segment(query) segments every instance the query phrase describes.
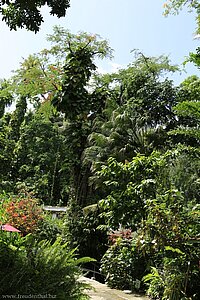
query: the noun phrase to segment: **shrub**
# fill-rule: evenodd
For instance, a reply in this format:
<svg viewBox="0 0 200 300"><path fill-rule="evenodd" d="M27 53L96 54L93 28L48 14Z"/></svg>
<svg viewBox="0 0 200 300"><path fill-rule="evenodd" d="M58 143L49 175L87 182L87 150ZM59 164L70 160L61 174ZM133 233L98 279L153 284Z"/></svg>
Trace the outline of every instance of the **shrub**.
<svg viewBox="0 0 200 300"><path fill-rule="evenodd" d="M113 288L126 289L136 290L138 291L141 287L141 280L144 274L145 268L145 263L144 259L141 254L137 250L134 240L124 238L118 238L114 244L107 250L101 261L101 271L106 277L106 282L109 286Z"/></svg>
<svg viewBox="0 0 200 300"><path fill-rule="evenodd" d="M147 295L151 297L151 299L174 300L195 300L199 299L200 293L200 274L198 264L198 258L194 259L196 254L191 252L189 257L187 253L183 253L180 249L171 247L172 246L166 246L165 251L162 255L162 259L157 267L151 267L151 272L144 276L143 280L147 286ZM156 254L155 257L155 262L156 260Z"/></svg>
<svg viewBox="0 0 200 300"><path fill-rule="evenodd" d="M32 294L48 294L53 295L58 299L78 300L79 299L88 299L86 295L84 295L85 284L77 280L80 274L79 264L91 260L88 258L76 259L75 250L69 250L67 244L62 244L60 239L58 239L52 244L48 241L43 240L38 243L34 240L32 236L29 235L24 238L19 237L15 242L15 245L6 240L5 238L0 240L0 292L2 295L21 294L27 295Z"/></svg>
<svg viewBox="0 0 200 300"><path fill-rule="evenodd" d="M158 269L154 267L151 267L151 272L143 278L144 282L148 285L147 294L151 299L174 300L184 300L199 299L198 294L188 295L187 286L189 278L189 274L185 270L185 263L183 259L178 258L174 259L165 257L163 260L163 265ZM183 265L181 265L181 260Z"/></svg>
<svg viewBox="0 0 200 300"><path fill-rule="evenodd" d="M148 216L143 225L139 231L138 247L143 251L145 255L151 257L151 261L149 261L149 265L153 267L148 275L144 279L148 286L148 293L151 298L156 299L168 300L193 299L200 299L200 273L199 264L200 250L199 245L200 241L199 236L199 215L199 210L200 206L193 201L187 201L178 190L170 190L161 195L158 194L157 199L153 200L147 202Z"/></svg>
<svg viewBox="0 0 200 300"><path fill-rule="evenodd" d="M146 283L148 287L147 292L146 290L147 295L151 297L151 299L161 299L162 296L165 288L163 276L161 275L161 271L157 270L155 267L151 267L151 272L143 277L143 281Z"/></svg>
<svg viewBox="0 0 200 300"><path fill-rule="evenodd" d="M83 209L76 204L72 202L69 206L64 223L64 227L63 236L65 240L70 242L72 248L78 247L78 252L80 256L87 256L95 258L98 262L100 260L107 249L107 234L106 229L100 229L99 227L104 224L104 220L101 218L98 206L97 204L89 206Z"/></svg>
<svg viewBox="0 0 200 300"><path fill-rule="evenodd" d="M64 221L63 239L69 242L71 248L77 247L79 257L89 256L95 259L95 262L90 262L84 265L84 269L88 270L87 275L89 277L94 276L99 282L104 282L104 277L100 274L99 269L100 265L100 261L102 257L108 248L107 243L107 233L106 228L100 229L100 226L105 224L104 221L100 215L99 209L97 204L92 205L88 206L83 209L76 204L72 201L69 205L65 220Z"/></svg>
<svg viewBox="0 0 200 300"><path fill-rule="evenodd" d="M3 218L3 222L8 223L12 225L21 231L23 235L34 232L35 231L37 227L39 222L43 219L43 214L42 210L39 206L38 204L38 200L34 198L32 194L26 192L22 192L17 195L3 195L1 198L1 207Z"/></svg>
<svg viewBox="0 0 200 300"><path fill-rule="evenodd" d="M52 219L52 216L47 214L43 214L43 219L39 222L37 227L33 234L36 240L37 239L38 241L43 240L49 240L52 244L57 238L57 237L61 235L62 231L63 221L60 219Z"/></svg>

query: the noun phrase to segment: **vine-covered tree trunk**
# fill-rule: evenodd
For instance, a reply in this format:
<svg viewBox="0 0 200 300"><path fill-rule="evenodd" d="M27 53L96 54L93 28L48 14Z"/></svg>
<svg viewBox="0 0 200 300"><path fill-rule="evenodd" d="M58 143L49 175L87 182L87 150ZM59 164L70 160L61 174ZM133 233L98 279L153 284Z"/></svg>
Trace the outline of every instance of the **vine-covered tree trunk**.
<svg viewBox="0 0 200 300"><path fill-rule="evenodd" d="M66 58L66 62L64 68L64 78L61 91L56 94L52 101L53 105L57 107L58 110L65 114L65 117L68 123L66 133L66 137L68 141L68 147L69 153L66 154L71 170L71 181L72 185L71 190L78 205L85 206L87 203L89 188L88 180L90 175L90 165L84 163L83 154L87 144L88 135L91 133L91 122L89 118L90 113L97 113L99 106L103 104L99 99L94 98L92 92L90 92L87 86L93 71L97 68L93 62L95 55L104 56L108 53L107 44L104 42L98 42L95 37L87 36L83 43L72 43L69 40L69 52Z"/></svg>

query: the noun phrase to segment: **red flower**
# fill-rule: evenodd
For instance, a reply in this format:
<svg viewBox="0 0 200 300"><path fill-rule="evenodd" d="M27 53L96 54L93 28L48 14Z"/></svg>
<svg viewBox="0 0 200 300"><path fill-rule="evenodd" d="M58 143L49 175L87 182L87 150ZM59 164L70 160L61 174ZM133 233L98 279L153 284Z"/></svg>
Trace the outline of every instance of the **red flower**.
<svg viewBox="0 0 200 300"><path fill-rule="evenodd" d="M13 217L17 217L20 216L16 213L13 213L12 215Z"/></svg>

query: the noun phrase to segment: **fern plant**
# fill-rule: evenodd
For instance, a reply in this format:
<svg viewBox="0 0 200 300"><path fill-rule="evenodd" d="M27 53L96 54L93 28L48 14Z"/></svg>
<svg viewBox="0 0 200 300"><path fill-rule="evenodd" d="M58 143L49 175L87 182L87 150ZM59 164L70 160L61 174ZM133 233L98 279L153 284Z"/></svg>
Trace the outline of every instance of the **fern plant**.
<svg viewBox="0 0 200 300"><path fill-rule="evenodd" d="M56 296L57 299L80 300L84 300L89 298L84 294L84 290L89 286L78 280L81 273L80 270L79 265L92 260L88 257L76 259L75 249L73 250L69 250L68 245L62 243L61 239L57 239L52 245L50 241L44 240L38 242L34 240L32 236L27 236L26 238L22 239L21 244L25 244L22 246L15 246L1 242L4 246L4 256L1 252L0 261L0 265L4 267L0 271L1 278L0 281L0 290L1 294L47 294ZM4 259L9 254L12 259L7 260L7 264L3 266Z"/></svg>

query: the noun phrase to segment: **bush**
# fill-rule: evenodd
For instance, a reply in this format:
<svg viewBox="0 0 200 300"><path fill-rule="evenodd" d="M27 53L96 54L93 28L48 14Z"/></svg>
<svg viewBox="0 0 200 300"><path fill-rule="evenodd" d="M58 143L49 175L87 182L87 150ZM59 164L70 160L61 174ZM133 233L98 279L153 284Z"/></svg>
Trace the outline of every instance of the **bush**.
<svg viewBox="0 0 200 300"><path fill-rule="evenodd" d="M155 267L151 267L151 272L143 277L143 281L147 284L148 288L146 292L148 296L150 296L151 299L161 299L165 288L163 276L161 275L161 271L157 270Z"/></svg>
<svg viewBox="0 0 200 300"><path fill-rule="evenodd" d="M67 244L62 244L60 239L58 239L51 245L49 241L40 241L39 243L34 241L32 236L29 235L24 238L18 237L13 244L9 241L4 232L0 242L0 291L1 295L21 294L25 295L34 294L47 294L54 295L59 299L68 299L70 300L87 299L83 292L86 286L77 280L80 275L79 263L89 262L90 258L76 259L75 250L69 250Z"/></svg>
<svg viewBox="0 0 200 300"><path fill-rule="evenodd" d="M23 235L34 232L38 226L39 222L43 219L43 213L41 208L39 207L38 202L31 193L22 192L17 195L1 195L1 204L0 202L1 210L1 217L2 221L0 222L8 223L20 230Z"/></svg>
<svg viewBox="0 0 200 300"><path fill-rule="evenodd" d="M191 255L190 257L190 261L188 256L177 248L173 248L167 245L165 253L161 262L158 267L151 267L151 272L144 277L143 279L147 286L147 295L151 297L151 299L174 300L184 300L199 299L200 295L200 273L198 269L197 261L191 261Z"/></svg>
<svg viewBox="0 0 200 300"><path fill-rule="evenodd" d="M118 238L115 243L115 244L110 247L106 252L101 261L101 271L106 277L106 282L111 288L128 289L135 290L139 291L142 287L141 286L141 280L144 274L145 268L145 264L144 259L141 254L137 251L136 246L134 240Z"/></svg>
<svg viewBox="0 0 200 300"><path fill-rule="evenodd" d="M196 204L196 200L188 201L184 198L182 193L177 190L171 189L162 194L158 194L156 199L147 202L147 207L148 213L147 217L139 231L138 248L151 258L149 265L153 267L148 275L144 279L148 286L148 293L151 298L156 299L168 300L195 299L200 299L200 273L199 264L200 250L199 246L200 240L199 236L200 224L199 213L200 205Z"/></svg>
<svg viewBox="0 0 200 300"><path fill-rule="evenodd" d="M100 261L102 257L108 248L107 243L107 232L106 228L100 229L99 227L105 224L100 214L99 208L97 204L91 205L84 208L79 207L75 202L71 201L69 204L65 220L64 221L63 239L69 242L71 248L77 247L79 257L89 256L95 259L96 261L91 263L91 262L84 265L84 269L88 270L87 275L89 277L95 277L99 282L104 282L104 277L100 274L99 270L100 266Z"/></svg>
<svg viewBox="0 0 200 300"><path fill-rule="evenodd" d="M104 220L101 218L98 206L97 204L92 205L87 207L83 209L72 202L69 206L64 223L63 239L70 242L72 248L78 247L78 252L80 256L88 256L94 258L99 262L100 260L107 249L107 232L105 228L101 230L99 227L104 224Z"/></svg>
<svg viewBox="0 0 200 300"><path fill-rule="evenodd" d="M62 231L63 221L60 219L52 219L52 216L44 213L43 218L38 224L37 228L33 234L36 240L37 239L38 241L43 240L49 240L52 244L57 238L57 237L61 235Z"/></svg>

